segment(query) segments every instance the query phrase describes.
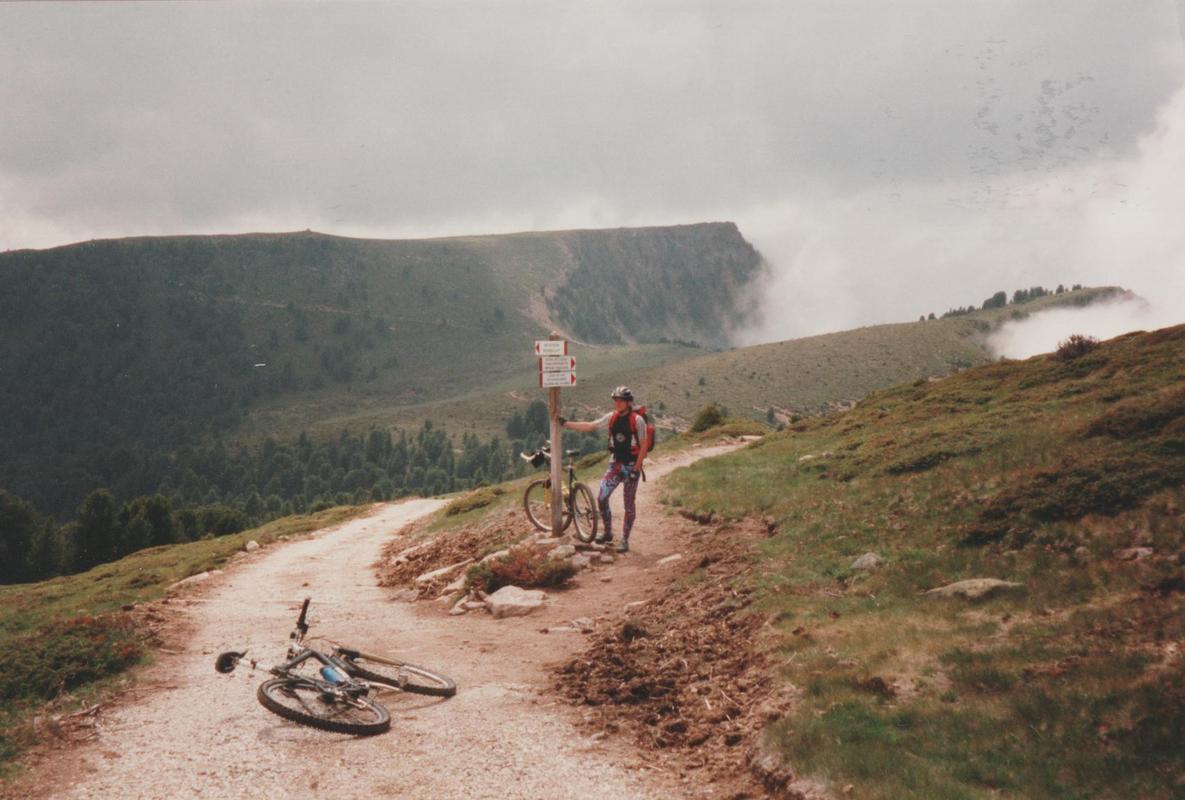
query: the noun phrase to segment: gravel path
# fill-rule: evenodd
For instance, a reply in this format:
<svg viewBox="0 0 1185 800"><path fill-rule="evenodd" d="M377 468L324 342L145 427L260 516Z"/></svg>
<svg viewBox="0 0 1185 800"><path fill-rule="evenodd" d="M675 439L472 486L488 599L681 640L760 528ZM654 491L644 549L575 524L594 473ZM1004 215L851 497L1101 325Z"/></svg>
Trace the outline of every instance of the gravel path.
<svg viewBox="0 0 1185 800"><path fill-rule="evenodd" d="M594 572L532 617L495 621L481 613L450 619L437 604L396 604L375 584L372 566L392 532L441 506L441 500L423 499L377 506L375 513L304 539L260 550L187 596L183 622L192 633L180 654L166 655L141 674L135 699L118 703L103 715L99 736L92 742L38 756L29 773L4 789L6 796L82 798L280 798L302 796L433 798L668 798L682 796L678 781L621 742L592 740L575 729L572 712L549 695L545 666L581 649L583 636L539 633L541 627L606 610L616 611L654 585L657 560L667 553L653 488L642 488L634 552L597 578ZM303 596L313 597L312 632L368 650L386 651L452 675L460 686L457 696L444 701L394 693L383 696L393 718L391 733L367 738L340 736L297 726L269 713L255 699L255 688L266 675L243 666L231 676L218 675L212 668L214 656L222 650L246 648L264 664L278 662ZM651 481L675 467L730 448L706 448L650 466Z"/></svg>

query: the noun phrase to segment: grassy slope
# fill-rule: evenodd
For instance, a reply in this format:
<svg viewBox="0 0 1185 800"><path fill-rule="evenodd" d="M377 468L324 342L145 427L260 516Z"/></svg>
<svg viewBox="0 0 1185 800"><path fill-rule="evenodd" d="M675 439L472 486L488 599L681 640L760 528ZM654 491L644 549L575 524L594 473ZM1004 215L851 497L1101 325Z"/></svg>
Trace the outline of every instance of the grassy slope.
<svg viewBox="0 0 1185 800"><path fill-rule="evenodd" d="M1179 649L1185 634L1185 547L1181 524L1185 495L1185 326L1156 333L1125 335L1068 364L1045 357L985 366L939 381L921 381L872 395L846 414L804 423L740 452L675 473L670 481L670 503L737 516L766 513L779 521L779 530L760 551L751 579L775 624L780 677L803 690L801 700L769 733L797 769L868 798L1097 797L1177 798L1185 770L1185 665ZM923 597L923 590L978 576L1020 581L1024 589L976 604ZM851 570L852 560L870 550L886 560L872 573ZM1116 555L1131 546L1151 547L1151 555L1131 562Z"/></svg>
<svg viewBox="0 0 1185 800"><path fill-rule="evenodd" d="M477 388L443 400L432 400L416 403L394 403L390 397L370 394L347 397L319 397L297 398L263 406L251 414L247 435L257 439L263 432L285 434L307 429L313 435L333 436L343 428L357 430L377 426L414 430L428 418L451 433L474 432L482 436L505 435L505 424L516 410L522 411L531 400L546 399L546 392L537 388L537 363L530 351L532 341L525 338L515 344L514 350L496 361L501 370ZM617 375L640 364L656 366L683 359L703 351L686 345L660 344L590 346L572 345L579 352L578 373L581 379L611 382Z"/></svg>
<svg viewBox="0 0 1185 800"><path fill-rule="evenodd" d="M260 528L223 537L148 549L82 573L33 584L0 586L0 767L33 735L23 724L47 699L87 695L107 679L142 660L148 651L132 620L120 610L125 605L159 599L175 581L224 565L252 538L262 544L341 523L367 510L365 506L336 508L319 513L279 519Z"/></svg>

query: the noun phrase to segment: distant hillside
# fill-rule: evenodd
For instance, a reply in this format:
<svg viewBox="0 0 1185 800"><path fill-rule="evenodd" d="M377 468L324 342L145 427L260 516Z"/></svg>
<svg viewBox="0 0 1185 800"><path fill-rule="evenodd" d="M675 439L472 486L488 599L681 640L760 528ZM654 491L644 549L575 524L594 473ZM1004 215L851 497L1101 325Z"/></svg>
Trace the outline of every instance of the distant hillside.
<svg viewBox="0 0 1185 800"><path fill-rule="evenodd" d="M1083 305L1121 293L1120 289L1108 287L1083 289L1004 308L981 310L943 319L876 326L719 352L685 349L680 359L638 367L625 362L625 368L593 375L580 371L580 383L563 394L569 416L589 416L607 408L609 391L618 384L630 385L641 402L660 413L664 426L684 427L706 403L725 405L733 416L765 419L772 408L775 423L787 422L793 415L816 414L857 401L873 391L915 378L939 377L996 359L986 346L986 336L1005 320L1026 316L1054 306ZM519 389L478 395L431 405L433 418L451 425L478 425L494 431L529 399L542 395L527 381L518 384ZM368 420L409 425L429 412L423 405L374 410ZM586 351L578 345L574 349L579 363ZM340 422L331 416L324 421L328 426Z"/></svg>
<svg viewBox="0 0 1185 800"><path fill-rule="evenodd" d="M531 363L508 369L505 357L555 326L596 342L642 343L647 358L662 360L685 349L659 341L686 338L720 345L731 320L745 318L738 293L761 270L760 258L730 222L662 228L536 233L410 241L358 240L312 233L145 238L89 242L49 250L0 253L0 442L0 485L54 513L73 511L83 494L96 486L139 482L127 476L146 467L136 450L165 451L216 434L263 436L252 410L265 407L280 411L297 402L342 413L378 401L385 405L433 401L487 386L515 371L529 375ZM655 285L697 287L674 294L622 286L628 273Z"/></svg>
<svg viewBox="0 0 1185 800"><path fill-rule="evenodd" d="M911 378L947 375L951 372L992 361L996 357L987 349L985 336L1005 320L1023 317L1054 306L1085 305L1123 291L1112 287L1079 290L1005 308L983 310L949 318L860 328L848 331L700 355L680 361L605 377L608 381L589 381L568 394L572 403L603 407L609 382L629 384L641 400L662 411L676 423L689 421L696 411L711 401L727 407L736 416L763 418L774 408L775 421L786 421L792 414L813 414L859 400L871 392Z"/></svg>

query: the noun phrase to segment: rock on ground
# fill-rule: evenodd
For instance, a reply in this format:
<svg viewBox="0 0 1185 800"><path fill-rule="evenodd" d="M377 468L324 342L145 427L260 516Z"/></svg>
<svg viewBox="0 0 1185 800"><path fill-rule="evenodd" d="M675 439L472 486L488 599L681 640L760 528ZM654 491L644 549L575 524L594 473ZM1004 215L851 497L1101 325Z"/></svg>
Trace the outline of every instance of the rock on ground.
<svg viewBox="0 0 1185 800"><path fill-rule="evenodd" d="M454 571L472 563L473 559L470 558L420 575L414 579L415 585L422 586L429 584L435 580L452 574Z"/></svg>
<svg viewBox="0 0 1185 800"><path fill-rule="evenodd" d="M487 597L486 604L494 618L499 619L506 617L527 615L543 605L547 594L541 590L525 590L515 586L505 586Z"/></svg>
<svg viewBox="0 0 1185 800"><path fill-rule="evenodd" d="M850 568L854 570L874 570L883 564L883 559L877 554L873 552L867 552L853 561Z"/></svg>
<svg viewBox="0 0 1185 800"><path fill-rule="evenodd" d="M167 591L173 591L182 587L208 580L214 573L209 571L205 571L188 577L176 582L168 587Z"/></svg>
<svg viewBox="0 0 1185 800"><path fill-rule="evenodd" d="M441 591L441 595L453 595L464 589L467 582L467 575L463 572L453 581L446 586Z"/></svg>
<svg viewBox="0 0 1185 800"><path fill-rule="evenodd" d="M992 578L977 578L960 581L930 590L924 593L928 596L937 597L958 597L971 600L979 600L1001 592L1022 588L1024 584Z"/></svg>

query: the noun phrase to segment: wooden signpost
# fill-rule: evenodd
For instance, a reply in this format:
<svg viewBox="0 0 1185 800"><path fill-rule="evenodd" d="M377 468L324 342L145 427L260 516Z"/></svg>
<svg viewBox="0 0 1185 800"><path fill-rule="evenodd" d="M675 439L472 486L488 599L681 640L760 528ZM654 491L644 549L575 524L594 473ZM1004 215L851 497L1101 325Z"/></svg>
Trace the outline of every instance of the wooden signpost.
<svg viewBox="0 0 1185 800"><path fill-rule="evenodd" d="M549 389L550 447L551 456L550 467L551 505L551 523L553 536L561 535L563 508L562 475L561 468L563 459L562 438L562 428L559 423L561 389L576 385L575 359L568 355L568 342L557 332L553 331L547 340L536 340L533 353L539 358L540 376L540 387Z"/></svg>

